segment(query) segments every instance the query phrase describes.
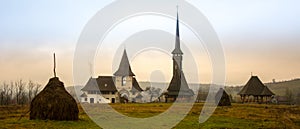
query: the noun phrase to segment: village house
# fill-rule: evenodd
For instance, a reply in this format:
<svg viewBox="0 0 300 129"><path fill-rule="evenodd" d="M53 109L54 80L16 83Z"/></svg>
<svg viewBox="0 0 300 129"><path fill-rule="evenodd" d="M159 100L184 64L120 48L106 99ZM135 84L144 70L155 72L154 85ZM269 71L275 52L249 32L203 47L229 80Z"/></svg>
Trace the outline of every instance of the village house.
<svg viewBox="0 0 300 129"><path fill-rule="evenodd" d="M84 93L80 96L81 98L81 102L92 103L116 103L125 102L123 103L130 102L136 102L140 100L140 92L143 91L135 77L135 74L132 72L130 64L128 58L126 50L124 50L122 58L118 69L114 74L114 76L100 76L97 78L90 78L84 88L83 87L81 91Z"/></svg>

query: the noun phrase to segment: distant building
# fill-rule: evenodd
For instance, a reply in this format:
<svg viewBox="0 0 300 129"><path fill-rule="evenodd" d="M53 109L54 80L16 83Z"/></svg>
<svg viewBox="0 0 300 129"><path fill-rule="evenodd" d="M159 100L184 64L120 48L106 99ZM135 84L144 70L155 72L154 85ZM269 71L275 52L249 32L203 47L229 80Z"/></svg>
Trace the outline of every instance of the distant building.
<svg viewBox="0 0 300 129"><path fill-rule="evenodd" d="M282 104L289 105L293 104L289 97L287 96L273 96L271 100L272 103L277 104Z"/></svg>
<svg viewBox="0 0 300 129"><path fill-rule="evenodd" d="M239 94L243 103L252 102L257 102L259 103L268 102L270 101L272 96L275 95L268 87L263 84L257 76L251 76L250 80L247 83L238 94L238 96Z"/></svg>
<svg viewBox="0 0 300 129"><path fill-rule="evenodd" d="M231 106L231 98L226 91L222 88L220 88L215 97L215 101L216 105L221 106Z"/></svg>
<svg viewBox="0 0 300 129"><path fill-rule="evenodd" d="M179 22L178 13L177 11L177 16L176 35L175 48L172 52L173 58L173 76L171 81L167 90L164 94L165 100L165 102L173 102L177 100L180 101L189 101L194 95L194 94L193 90L190 89L186 80L184 74L182 70L182 59L183 53L180 47L180 41L179 26Z"/></svg>
<svg viewBox="0 0 300 129"><path fill-rule="evenodd" d="M140 100L140 92L143 91L140 87L135 77L135 74L132 72L130 64L127 55L126 50L124 50L122 58L118 69L114 74L114 76L100 76L97 78L90 78L85 86L82 90L83 94L79 97L81 97L81 102L92 103L106 103L135 102L139 100Z"/></svg>

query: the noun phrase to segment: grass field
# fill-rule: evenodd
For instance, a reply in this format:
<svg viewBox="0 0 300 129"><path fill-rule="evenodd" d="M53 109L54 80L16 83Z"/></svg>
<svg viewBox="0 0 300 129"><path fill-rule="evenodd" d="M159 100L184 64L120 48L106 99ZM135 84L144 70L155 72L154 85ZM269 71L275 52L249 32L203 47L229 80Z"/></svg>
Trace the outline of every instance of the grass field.
<svg viewBox="0 0 300 129"><path fill-rule="evenodd" d="M173 128L185 128L183 129L192 128L296 128L294 129L300 128L300 106L276 105L252 104L234 104L230 107L218 107L212 116L205 123L201 124L198 123L198 119L203 105L202 103L196 103L185 119L183 120L177 125ZM13 106L5 107L1 106L0 109L0 128L16 128L69 128L100 128L85 114L80 107L80 120L76 121L51 121L33 120L29 120L28 106ZM118 111L128 116L135 117L144 117L142 118L153 116L158 114L169 108L171 104L159 103L152 103L150 104L112 104L111 106ZM26 114L25 116L20 119L21 114Z"/></svg>

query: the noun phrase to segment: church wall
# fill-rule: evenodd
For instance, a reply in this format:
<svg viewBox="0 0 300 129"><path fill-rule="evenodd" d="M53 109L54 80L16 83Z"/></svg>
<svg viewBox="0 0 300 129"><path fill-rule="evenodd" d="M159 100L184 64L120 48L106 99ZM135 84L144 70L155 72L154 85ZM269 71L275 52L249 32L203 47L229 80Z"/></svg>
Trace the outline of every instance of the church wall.
<svg viewBox="0 0 300 129"><path fill-rule="evenodd" d="M119 90L124 89L128 90L129 92L131 90L132 86L133 82L132 84L133 77L129 76L126 76L126 85L124 86L122 86L122 80L123 82L122 77L123 76L116 76L115 84L117 89Z"/></svg>

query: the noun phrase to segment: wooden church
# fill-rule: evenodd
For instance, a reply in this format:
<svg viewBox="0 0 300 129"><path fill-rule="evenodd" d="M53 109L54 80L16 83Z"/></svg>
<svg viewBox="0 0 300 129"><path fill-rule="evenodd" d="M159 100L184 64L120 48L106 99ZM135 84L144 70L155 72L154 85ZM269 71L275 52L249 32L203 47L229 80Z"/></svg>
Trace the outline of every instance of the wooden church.
<svg viewBox="0 0 300 129"><path fill-rule="evenodd" d="M180 46L180 37L179 24L178 11L177 13L176 34L175 48L172 52L173 58L173 76L168 88L167 87L167 91L164 94L165 102L173 102L177 101L186 102L190 101L194 95L194 93L192 89L190 89L186 80L184 74L182 70L182 67L183 53Z"/></svg>

